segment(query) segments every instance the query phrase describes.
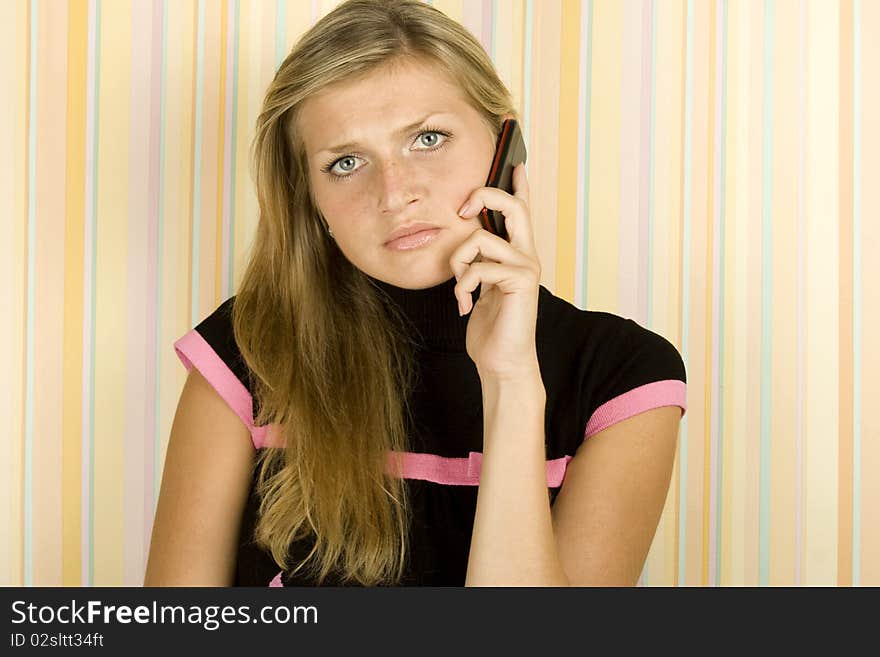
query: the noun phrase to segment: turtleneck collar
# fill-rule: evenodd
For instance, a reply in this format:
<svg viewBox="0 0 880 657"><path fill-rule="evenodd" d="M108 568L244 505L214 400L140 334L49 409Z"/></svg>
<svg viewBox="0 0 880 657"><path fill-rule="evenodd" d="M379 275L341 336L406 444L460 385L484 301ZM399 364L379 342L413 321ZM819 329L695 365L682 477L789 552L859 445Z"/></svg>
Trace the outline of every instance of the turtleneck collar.
<svg viewBox="0 0 880 657"><path fill-rule="evenodd" d="M416 330L418 334L415 338L428 349L447 352L466 352L466 332L469 315L459 316L457 300L453 291L457 280L453 277L435 286L423 289L412 289L402 288L369 276L375 286L385 293L388 301L395 306L411 324L406 331ZM472 294L474 304L479 297L480 286Z"/></svg>

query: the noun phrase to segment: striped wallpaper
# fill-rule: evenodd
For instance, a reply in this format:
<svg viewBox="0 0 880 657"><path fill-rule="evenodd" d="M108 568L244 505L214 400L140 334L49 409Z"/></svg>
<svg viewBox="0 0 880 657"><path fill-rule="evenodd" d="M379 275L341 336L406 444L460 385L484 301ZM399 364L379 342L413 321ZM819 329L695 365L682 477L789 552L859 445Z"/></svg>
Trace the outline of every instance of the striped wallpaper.
<svg viewBox="0 0 880 657"><path fill-rule="evenodd" d="M855 0L435 0L433 4L469 28L489 52L523 113L537 242L547 288L578 306L627 316L672 340L687 362L689 399L669 498L640 583L647 586L880 585L880 420L869 412L880 391L880 293L880 1ZM142 580L167 438L185 374L171 344L234 292L256 223L256 204L248 173L247 152L261 97L276 67L302 32L337 3L327 0L4 0L0 8L0 226L2 390L0 414L8 419L0 466L0 585L139 585Z"/></svg>

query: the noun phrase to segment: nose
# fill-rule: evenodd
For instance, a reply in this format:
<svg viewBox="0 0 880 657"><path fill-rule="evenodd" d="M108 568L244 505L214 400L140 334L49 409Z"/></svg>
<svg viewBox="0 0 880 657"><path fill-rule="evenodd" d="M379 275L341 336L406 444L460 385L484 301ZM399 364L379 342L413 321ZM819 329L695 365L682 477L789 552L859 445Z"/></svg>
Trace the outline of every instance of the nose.
<svg viewBox="0 0 880 657"><path fill-rule="evenodd" d="M383 213L396 214L400 212L408 205L416 201L418 196L415 190L416 181L415 175L403 158L391 158L379 167L378 181L379 197L379 208Z"/></svg>

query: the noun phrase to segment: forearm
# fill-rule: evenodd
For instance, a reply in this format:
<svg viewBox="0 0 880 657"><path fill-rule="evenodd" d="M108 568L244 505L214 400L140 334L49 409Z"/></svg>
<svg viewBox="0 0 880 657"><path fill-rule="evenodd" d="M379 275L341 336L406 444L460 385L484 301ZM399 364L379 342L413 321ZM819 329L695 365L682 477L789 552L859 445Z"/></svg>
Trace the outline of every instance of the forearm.
<svg viewBox="0 0 880 657"><path fill-rule="evenodd" d="M479 488L465 586L569 586L560 561L554 536L547 488L544 425L546 393L538 370L534 374L515 381L501 382L483 377L484 444Z"/></svg>

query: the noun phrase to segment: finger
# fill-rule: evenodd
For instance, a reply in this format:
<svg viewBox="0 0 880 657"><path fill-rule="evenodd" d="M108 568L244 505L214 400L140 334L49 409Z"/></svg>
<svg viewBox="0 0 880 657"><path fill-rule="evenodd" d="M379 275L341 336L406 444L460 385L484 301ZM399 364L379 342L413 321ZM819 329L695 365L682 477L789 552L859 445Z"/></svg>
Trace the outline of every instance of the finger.
<svg viewBox="0 0 880 657"><path fill-rule="evenodd" d="M535 256L536 251L529 207L525 198L528 193L526 188L519 188L520 196L510 194L500 189L489 187L476 189L469 198L464 212L460 212L460 216L467 218L476 217L484 207L493 210L501 212L505 219L505 224L511 245L524 252Z"/></svg>
<svg viewBox="0 0 880 657"><path fill-rule="evenodd" d="M497 263L482 262L471 265L453 289L459 306L465 315L473 306L473 299L472 294L479 284L485 290L492 286L496 286L503 294L507 294L526 291L533 292L538 289L538 278L534 271L529 268Z"/></svg>
<svg viewBox="0 0 880 657"><path fill-rule="evenodd" d="M538 266L535 258L518 250L502 238L482 229L476 229L460 246L455 249L450 257L449 263L452 270L457 279L461 278L470 266L478 262L490 261L522 267L533 267Z"/></svg>
<svg viewBox="0 0 880 657"><path fill-rule="evenodd" d="M528 183L525 165L523 162L514 167L513 174L513 180L514 196L521 199L528 205L530 205L530 189Z"/></svg>

